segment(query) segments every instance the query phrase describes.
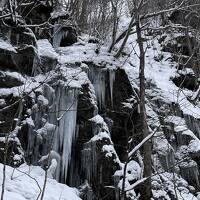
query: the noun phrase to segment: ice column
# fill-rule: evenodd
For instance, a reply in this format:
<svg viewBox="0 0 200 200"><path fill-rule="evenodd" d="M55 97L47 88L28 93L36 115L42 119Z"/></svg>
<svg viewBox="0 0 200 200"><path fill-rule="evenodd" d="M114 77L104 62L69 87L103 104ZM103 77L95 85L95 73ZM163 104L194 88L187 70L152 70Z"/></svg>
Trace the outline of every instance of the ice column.
<svg viewBox="0 0 200 200"><path fill-rule="evenodd" d="M110 91L111 105L113 108L113 87L115 79L115 70L111 69L109 71L109 79Z"/></svg>
<svg viewBox="0 0 200 200"><path fill-rule="evenodd" d="M71 149L75 138L76 126L77 104L77 98L79 90L74 88L68 88L64 86L59 86L56 88L55 101L55 102L53 110L56 112L52 114L50 121L54 124L58 124L56 126L56 130L54 134L53 149L54 150L60 154L61 158L56 171L56 179L62 182L65 182L67 178L68 167L71 159Z"/></svg>
<svg viewBox="0 0 200 200"><path fill-rule="evenodd" d="M89 78L92 83L94 87L97 99L99 106L100 109L102 109L105 104L105 100L106 86L106 75L107 69L103 69L94 67L91 67L89 71L89 75L88 73Z"/></svg>
<svg viewBox="0 0 200 200"><path fill-rule="evenodd" d="M113 69L103 68L99 68L92 66L91 66L88 72L88 76L94 87L98 103L100 110L104 107L105 104L106 92L110 92L109 96L110 96L111 103L111 107L113 103L113 86L115 79L115 70Z"/></svg>

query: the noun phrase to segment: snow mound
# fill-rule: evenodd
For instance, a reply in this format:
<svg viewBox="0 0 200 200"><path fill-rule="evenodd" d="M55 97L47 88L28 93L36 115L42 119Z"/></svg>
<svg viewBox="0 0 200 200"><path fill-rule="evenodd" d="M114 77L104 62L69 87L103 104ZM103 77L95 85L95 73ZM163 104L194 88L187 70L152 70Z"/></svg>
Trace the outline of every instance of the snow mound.
<svg viewBox="0 0 200 200"><path fill-rule="evenodd" d="M58 55L55 51L51 44L50 43L47 39L42 39L37 41L38 48L38 52L40 56L48 57L53 59L57 59Z"/></svg>
<svg viewBox="0 0 200 200"><path fill-rule="evenodd" d="M43 187L45 174L44 170L43 170L39 167L23 165L15 169L11 167L7 166L6 167L6 175L5 190L5 194L4 199L9 200L33 200L40 199L41 193ZM78 196L78 190L75 189L59 183L55 180L48 178L44 196L44 200L81 200ZM0 164L0 182L2 185L3 175L3 166L4 165ZM0 188L0 193L2 190L2 188Z"/></svg>
<svg viewBox="0 0 200 200"><path fill-rule="evenodd" d="M0 48L6 50L16 53L17 53L16 49L9 43L1 39L0 40Z"/></svg>

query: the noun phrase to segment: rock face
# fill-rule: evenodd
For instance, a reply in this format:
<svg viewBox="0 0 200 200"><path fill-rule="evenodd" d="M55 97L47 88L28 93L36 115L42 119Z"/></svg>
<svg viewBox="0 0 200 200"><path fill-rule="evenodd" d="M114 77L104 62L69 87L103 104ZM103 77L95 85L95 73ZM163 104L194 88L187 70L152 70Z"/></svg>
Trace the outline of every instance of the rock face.
<svg viewBox="0 0 200 200"><path fill-rule="evenodd" d="M66 66L59 62L59 55L48 41L49 37L45 32L40 33L37 29L24 28L26 23L41 23L47 19L51 14L53 24L62 24L62 29L56 26L51 30L54 36L52 43L54 47L67 46L71 45L77 41L77 36L75 28L71 23L68 14L65 12L60 13L55 10L51 10L51 5L42 4L37 7L37 13L31 12L26 21L11 29L1 24L0 55L1 78L0 85L1 89L0 104L1 111L0 116L1 148L8 146L8 154L9 160L5 163L14 166L18 166L25 161L30 164L39 165L45 168L50 165L54 159L57 167L53 177L59 181L77 187L82 185L81 189L88 185L89 191L82 190L83 199L98 199L104 197L107 199L115 199L115 190L104 187L107 185L115 185L113 176L115 171L120 168L120 162L113 146L110 135L111 127L112 122L109 124L110 130L102 117L98 115L99 112L106 113L107 108L112 105L113 93L113 87L115 76L115 72L103 66L91 63L88 73L78 67L81 65L67 64ZM105 99L109 97L109 102L106 106ZM30 12L27 7L23 14ZM95 78L96 72L99 74L96 82ZM0 151L2 159L5 151ZM36 37L45 39L37 41ZM8 132L9 142L6 139ZM9 18L7 23L10 23Z"/></svg>
<svg viewBox="0 0 200 200"><path fill-rule="evenodd" d="M18 138L14 137L12 138L8 138L10 139L6 142L7 146L5 146L5 141L1 140L4 138L1 138L0 147L1 148L0 153L0 157L3 158L5 153L3 150L5 147L7 150L7 156L4 161L3 159L1 162L6 164L7 165L18 167L19 166L25 162L23 153L20 142L19 142Z"/></svg>
<svg viewBox="0 0 200 200"><path fill-rule="evenodd" d="M176 173L181 175L189 184L195 187L198 192L199 184L199 165L197 161L198 149L197 147L199 143L199 122L198 117L194 117L192 112L185 114L184 106L183 106L177 101L170 104L158 97L156 98L152 94L148 97L151 103L153 99L154 108L153 106L154 111L158 114L160 118L160 122L163 127L162 130L164 132L165 138L166 147L164 149L164 145L159 147L159 143L161 144L162 139L154 140L154 148L158 155L160 163L165 170L169 172L172 171L176 171ZM176 86L185 90L194 92L198 90L199 86L198 80L199 74L195 64L191 67L188 63L194 63L196 57L195 57L185 65L184 64L184 69L177 65L177 70L174 77L171 77L171 79ZM177 36L170 41L164 42L165 47L162 50L173 53L181 49L181 57L187 56L189 51L185 36ZM192 98L189 94L187 98L190 102L193 102ZM169 114L165 113L168 109ZM188 59L185 57L185 61ZM174 39L174 43L172 42Z"/></svg>
<svg viewBox="0 0 200 200"><path fill-rule="evenodd" d="M34 165L38 165L47 170L55 169L51 176L62 183L79 188L82 200L96 200L100 199L119 200L119 189L123 181L125 164L127 160L127 151L136 146L142 139L138 105L139 101L138 92L138 79L131 77L126 68L118 67L118 62L110 55L95 52L97 41L91 39L77 43L77 35L75 27L71 22L69 14L64 10L60 12L53 10L51 4L40 4L34 12L30 14L26 22L21 22L19 26L10 29L0 24L0 147L0 158L4 158L4 148L8 147L8 155L5 160L7 165L18 166L24 162ZM176 193L173 188L173 182L180 191L185 190L189 193L189 188L194 187L193 193L199 190L200 123L198 118L191 113L187 113L179 103L171 100L168 101L162 96L166 88L159 88L161 80L155 84L147 74L146 85L146 104L148 124L150 131L158 128L152 140L152 161L155 172L162 173L152 178L152 191L156 199L176 199ZM168 82L174 90L183 89L188 96L184 99L187 106L198 100L198 96L194 98L191 94L199 92L198 72L196 56L185 65L184 63L190 55L190 50L186 42L188 38L179 35L174 41L170 41L164 36L161 41L162 51L173 53L170 57L173 61L173 69L171 69ZM125 184L129 187L142 177L143 163L143 150L142 148L130 159L126 172ZM48 34L39 30L27 28L23 25L32 19L34 23L41 23L47 20L51 16L54 27L49 31L54 35L51 39ZM141 188L137 186L134 191L127 192L127 198L131 200L138 195ZM158 64L164 59L164 55L158 55L151 58ZM177 60L177 53L182 49L181 62L174 64ZM194 38L189 38L191 45L195 46ZM158 73L169 66L165 66L156 73ZM25 13L29 12L28 7ZM184 183L184 179L189 183Z"/></svg>
<svg viewBox="0 0 200 200"><path fill-rule="evenodd" d="M90 63L89 66L89 71L84 72L78 65L67 65L67 67L59 65L57 59L58 54L53 51L47 40L38 41L39 56L42 60L44 73L49 74L51 70L55 70L55 73L41 79L34 79L35 84L32 88L32 91L25 89L24 93L25 97L21 103L20 96L9 103L9 96L2 96L2 108L6 105L11 105L11 112L6 116L7 111L1 115L1 122L7 117L14 120L16 114L21 117L17 124L17 128L15 134L20 140L19 147L25 152L23 157L29 164L39 165L46 167L51 160L56 159L57 165L57 170L53 177L59 181L77 187L81 185L85 188L86 180L90 190L83 192L83 199L98 199L104 197L107 199L115 199L116 191L111 188L106 188L105 185L116 185L113 176L116 170L120 169L120 161L114 147L118 143L113 144L111 138L117 141L118 135L113 134L113 121L118 128L120 125L120 117L116 113L108 108L120 109L119 112L123 110L122 102L132 95L132 91L125 73L122 69L116 71ZM2 72L2 88L10 88L19 87L25 83L24 77L19 78L13 73ZM118 81L123 81L125 85L128 85L128 92L123 90L124 85L121 85L115 100L113 90L119 86L114 84ZM9 131L10 125L2 124L2 132ZM12 80L12 84L5 83L4 79ZM43 52L43 46L49 46L46 50L48 53ZM12 105L16 100L20 102L14 106ZM36 70L39 75L40 69L38 65ZM12 160L12 165L20 165ZM105 120L97 113L102 113ZM122 122L121 130L126 124ZM22 109L17 110L20 103ZM123 146L123 141L118 144ZM109 102L104 100L109 98ZM119 149L119 154L123 154ZM25 81L29 82L29 78ZM97 74L97 79L94 78ZM126 114L121 115L126 116Z"/></svg>
<svg viewBox="0 0 200 200"><path fill-rule="evenodd" d="M195 29L199 28L199 17L193 13L191 14L189 14L189 11L183 10L185 11L180 10L182 11L179 10L179 11L172 12L171 16L169 18L172 22L185 25L185 26L189 26L188 25L194 28ZM188 18L186 21L186 16L188 16Z"/></svg>
<svg viewBox="0 0 200 200"><path fill-rule="evenodd" d="M16 76L20 74L18 74L6 73L2 71L0 71L0 88L11 88L15 86L19 86L23 85L23 80L19 80L21 79Z"/></svg>
<svg viewBox="0 0 200 200"><path fill-rule="evenodd" d="M0 41L1 45L0 52L0 64L1 68L6 68L13 71L17 71L20 73L29 75L33 75L35 66L39 63L37 55L36 39L34 34L31 30L31 29L23 27L23 25L10 29L6 27L4 30L4 25L0 24L1 29L0 30L0 35L2 34L5 39Z"/></svg>

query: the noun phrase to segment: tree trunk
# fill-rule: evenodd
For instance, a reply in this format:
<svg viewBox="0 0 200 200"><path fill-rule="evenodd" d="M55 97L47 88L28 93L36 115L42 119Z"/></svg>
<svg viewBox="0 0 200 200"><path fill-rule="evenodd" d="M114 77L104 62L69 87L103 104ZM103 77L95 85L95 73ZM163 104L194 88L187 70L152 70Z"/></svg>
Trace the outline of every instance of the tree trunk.
<svg viewBox="0 0 200 200"><path fill-rule="evenodd" d="M109 52L108 50L109 54L112 50L115 44L117 31L118 24L117 9L117 5L114 5L114 2L111 0L113 12L114 13L113 20L114 20L113 25L112 38L112 42L109 48Z"/></svg>
<svg viewBox="0 0 200 200"><path fill-rule="evenodd" d="M140 84L140 117L141 121L143 138L146 138L149 134L148 126L147 122L145 104L145 76L144 72L145 66L145 53L143 41L141 28L140 23L139 16L138 14L136 24L137 40L139 48L140 54L140 58L139 56L140 62L140 70L139 74ZM144 155L144 177L151 177L152 173L151 164L151 141L147 141L144 145L143 147ZM150 200L151 198L151 178L148 178L144 183L140 193L141 193L141 200Z"/></svg>
<svg viewBox="0 0 200 200"><path fill-rule="evenodd" d="M126 200L126 193L125 189L126 179L126 175L127 167L129 160L128 162L128 158L127 157L127 161L124 166L123 175L122 189L121 192L121 200Z"/></svg>
<svg viewBox="0 0 200 200"><path fill-rule="evenodd" d="M121 54L126 44L132 29L134 23L134 19L135 19L133 15L131 21L132 22L130 22L127 30L126 33L125 37L118 51L115 56L115 58L119 58L119 57Z"/></svg>

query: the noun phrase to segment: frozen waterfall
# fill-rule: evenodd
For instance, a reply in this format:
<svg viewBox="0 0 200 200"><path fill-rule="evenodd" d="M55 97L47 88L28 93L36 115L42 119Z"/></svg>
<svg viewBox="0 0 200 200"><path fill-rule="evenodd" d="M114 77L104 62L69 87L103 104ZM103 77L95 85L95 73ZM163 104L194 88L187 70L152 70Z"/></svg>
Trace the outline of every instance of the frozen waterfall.
<svg viewBox="0 0 200 200"><path fill-rule="evenodd" d="M55 102L53 110L56 112L52 114L50 118L50 122L54 124L57 124L56 129L54 134L53 145L53 150L59 153L61 157L61 158L56 171L56 179L62 181L60 182L65 182L67 178L68 167L70 162L71 156L71 149L73 142L75 138L76 128L77 103L77 98L79 90L77 89L68 88L64 86L62 86L58 85L56 89L55 96Z"/></svg>
<svg viewBox="0 0 200 200"><path fill-rule="evenodd" d="M110 98L111 104L112 107L113 97L113 86L115 79L115 71L114 69L95 67L96 66L91 66L88 72L88 76L94 87L98 103L98 104L101 111L104 107L106 103L105 101L107 93Z"/></svg>
<svg viewBox="0 0 200 200"><path fill-rule="evenodd" d="M75 88L71 88L65 85L65 83L56 83L53 88L45 86L43 88L43 95L45 96L39 95L37 98L36 104L33 106L32 111L33 111L32 115L27 122L29 125L28 141L27 152L27 156L31 163L37 165L39 159L39 162L44 160L47 158L44 165L52 163L51 156L48 157L49 153L53 151L58 155L56 161L57 167L54 176L59 182L65 183L67 178L68 167L71 159L71 149L74 141L76 137L76 125L77 105L78 99L79 89Z"/></svg>

